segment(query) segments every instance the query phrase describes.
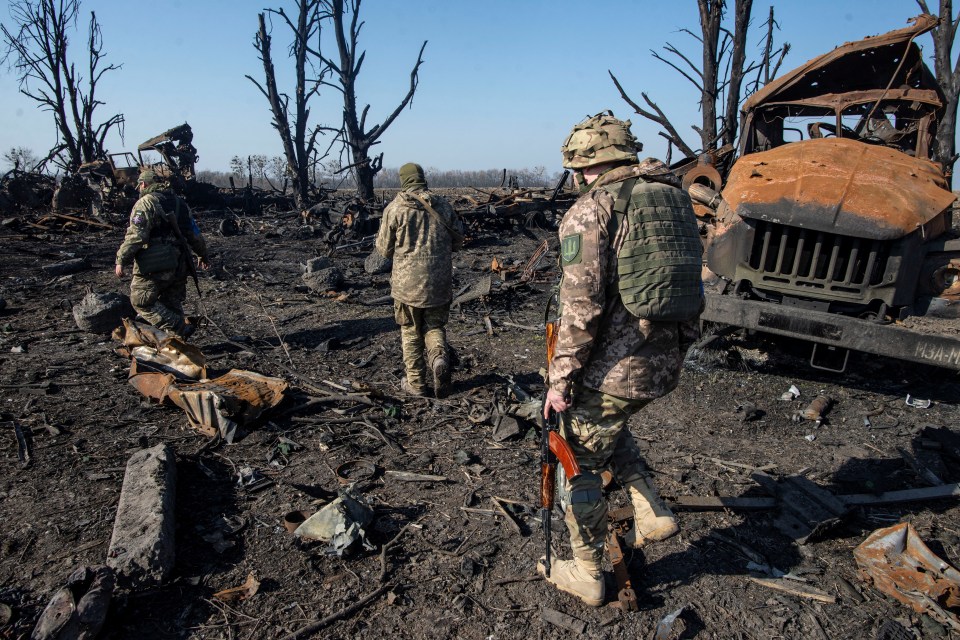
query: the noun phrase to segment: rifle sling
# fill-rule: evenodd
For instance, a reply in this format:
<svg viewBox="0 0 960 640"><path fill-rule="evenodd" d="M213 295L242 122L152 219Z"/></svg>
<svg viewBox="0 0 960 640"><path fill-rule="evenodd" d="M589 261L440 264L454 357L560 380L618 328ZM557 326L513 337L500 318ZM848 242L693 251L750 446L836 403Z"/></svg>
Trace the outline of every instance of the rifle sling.
<svg viewBox="0 0 960 640"><path fill-rule="evenodd" d="M431 205L428 199L415 192L410 193L424 206L426 211L434 220L446 228L454 242L459 242L463 240L463 235L453 228Z"/></svg>

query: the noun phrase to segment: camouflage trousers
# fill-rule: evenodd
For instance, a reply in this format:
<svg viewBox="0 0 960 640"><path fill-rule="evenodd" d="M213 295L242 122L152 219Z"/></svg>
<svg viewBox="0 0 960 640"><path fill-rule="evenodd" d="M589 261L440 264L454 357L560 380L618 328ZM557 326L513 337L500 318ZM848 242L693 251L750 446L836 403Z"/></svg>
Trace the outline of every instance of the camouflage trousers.
<svg viewBox="0 0 960 640"><path fill-rule="evenodd" d="M428 308L418 308L399 302L394 302L395 320L400 327L402 350L407 382L413 390L422 391L426 389L426 367L431 366L436 358L447 355L447 346L445 326L449 318L450 304Z"/></svg>
<svg viewBox="0 0 960 640"><path fill-rule="evenodd" d="M601 562L607 529L607 506L602 494L601 471L610 470L619 484L624 484L647 476L647 468L628 426L629 418L647 404L649 400L628 400L577 385L573 394L573 407L566 413L563 432L581 468L582 475L574 480L564 479L561 489L561 501L565 510L565 522L569 530L573 556L588 562Z"/></svg>
<svg viewBox="0 0 960 640"><path fill-rule="evenodd" d="M183 330L185 323L183 304L186 298L186 276L175 270L152 273L149 277L138 274L133 275L130 291L130 300L133 307L142 318L159 329L178 333Z"/></svg>

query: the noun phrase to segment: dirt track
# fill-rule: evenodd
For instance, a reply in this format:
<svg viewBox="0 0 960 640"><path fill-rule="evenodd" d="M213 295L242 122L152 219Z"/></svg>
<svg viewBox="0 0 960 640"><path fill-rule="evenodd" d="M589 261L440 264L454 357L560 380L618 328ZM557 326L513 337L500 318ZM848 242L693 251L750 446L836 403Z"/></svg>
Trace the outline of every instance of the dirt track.
<svg viewBox="0 0 960 640"><path fill-rule="evenodd" d="M541 322L544 284L506 286L496 280L490 296L466 303L452 314L448 335L459 356L453 396L441 401L399 397L399 341L390 306L362 304L389 293L388 278L363 272L364 250L334 255L348 282L344 297L319 297L303 287L300 264L327 250L319 238L296 232L294 221L267 216L244 224L240 236L220 237L216 215L200 219L219 268L201 278L207 312L215 322L195 338L217 373L236 367L286 378L295 388L279 410L234 445L214 444L190 429L180 409L149 404L126 381L129 362L114 353L116 342L77 330L69 310L89 291L127 291L112 274L113 256L122 234L122 220L113 231L30 232L1 239L0 384L4 385L0 447L0 602L12 608L12 621L0 627L0 638L25 638L48 600L74 567L104 562L127 458L141 448L167 442L177 451L177 556L173 579L157 591L116 595L103 638L276 638L344 609L388 582L388 588L352 615L330 623L322 633L327 637L518 638L577 635L542 621L543 609L562 611L585 623L585 637L652 638L658 620L684 606L671 638L875 638L882 623L894 618L927 638L952 636L868 586L858 576L851 551L873 530L906 519L944 561L960 564L960 509L955 499L855 509L822 540L799 546L773 526L775 511L680 511L681 535L629 557L642 611L624 615L612 608L590 609L536 579L535 561L543 552L536 517L538 454L535 436L496 442L490 424L471 421L508 393L508 375L533 395L540 393L543 340L535 329ZM775 478L801 475L836 494L858 494L925 486L897 449L917 455L946 482L960 482L960 461L956 457L959 394L956 374L857 356L843 376L815 372L781 345L757 351L754 344L721 339L687 367L680 389L635 416L632 426L664 496L766 496L750 475L760 468ZM378 473L356 487L376 510L367 548L357 547L340 558L326 555L322 544L298 542L281 525L285 512L314 511L341 488L333 470L355 458L376 462ZM483 275L492 258L520 267L549 231L477 233L455 262L455 291ZM836 598L833 605L796 597L752 582L744 553L754 551L773 566ZM307 400L303 385L356 390L355 382L376 390L374 406L338 402L279 414ZM252 572L261 583L256 596L226 605L211 594L241 584ZM92 269L49 279L39 268L74 256L89 256ZM792 418L821 392L833 400L822 424ZM11 427L14 420L33 435L33 462L22 468ZM237 470L256 467L275 484L253 493L237 485ZM495 510L493 496L532 507L518 512L519 533ZM386 470L443 476L446 481L412 483L393 480ZM554 517L556 551L567 556L564 526ZM933 401L926 410L906 405L907 395ZM614 488L608 496L615 505L627 504L623 492ZM794 401L780 398L793 384L802 392ZM947 444L938 451L927 448L937 435ZM608 602L616 598L612 574L608 574Z"/></svg>

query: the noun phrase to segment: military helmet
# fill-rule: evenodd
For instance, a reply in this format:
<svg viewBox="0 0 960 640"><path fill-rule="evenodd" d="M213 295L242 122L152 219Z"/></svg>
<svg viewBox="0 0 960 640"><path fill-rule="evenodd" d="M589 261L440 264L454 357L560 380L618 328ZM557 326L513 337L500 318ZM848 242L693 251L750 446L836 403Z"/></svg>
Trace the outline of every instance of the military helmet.
<svg viewBox="0 0 960 640"><path fill-rule="evenodd" d="M138 179L138 183L143 183L147 185L153 184L157 181L157 177L156 173L152 170L148 169L143 169L140 173Z"/></svg>
<svg viewBox="0 0 960 640"><path fill-rule="evenodd" d="M588 118L576 125L562 145L563 167L571 169L580 169L604 163L623 161L638 162L637 153L642 149L642 145L630 131L631 122L618 119L609 111Z"/></svg>

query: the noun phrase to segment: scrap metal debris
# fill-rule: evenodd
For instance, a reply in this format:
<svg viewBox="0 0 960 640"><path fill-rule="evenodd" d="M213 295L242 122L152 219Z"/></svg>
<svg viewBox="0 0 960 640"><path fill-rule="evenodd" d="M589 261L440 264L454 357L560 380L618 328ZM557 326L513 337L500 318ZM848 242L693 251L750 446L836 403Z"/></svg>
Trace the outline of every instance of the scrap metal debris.
<svg viewBox="0 0 960 640"><path fill-rule="evenodd" d="M248 575L245 581L242 585L222 590L213 594L213 597L224 602L238 602L252 598L259 590L260 583L251 571Z"/></svg>
<svg viewBox="0 0 960 640"><path fill-rule="evenodd" d="M124 320L124 331L118 330L114 337L123 340L125 346L117 351L131 358L129 383L145 396L161 403L168 401L181 408L186 414L191 427L210 437L219 435L228 443L232 443L238 435L239 428L252 422L281 402L289 385L284 379L272 377L249 371L234 369L212 380L206 380L205 358L200 350L158 329Z"/></svg>
<svg viewBox="0 0 960 640"><path fill-rule="evenodd" d="M960 631L960 572L936 555L927 547L911 524L905 522L874 531L854 551L854 557L860 570L861 577L881 592L909 606L918 613L926 613L956 632Z"/></svg>
<svg viewBox="0 0 960 640"><path fill-rule="evenodd" d="M328 552L339 557L358 539L365 539L366 533L365 528L373 521L374 513L364 500L348 489L344 489L336 499L308 518L293 532L295 536L308 540L317 540L328 543Z"/></svg>
<svg viewBox="0 0 960 640"><path fill-rule="evenodd" d="M185 342L174 336L152 326L135 322L125 318L122 326L116 329L113 338L122 341L123 347L117 350L123 356L132 358L130 383L145 395L159 400L158 394L148 393L140 387L147 379L134 380L140 374L151 372L162 372L183 380L198 380L206 377L206 359L198 348Z"/></svg>
<svg viewBox="0 0 960 640"><path fill-rule="evenodd" d="M67 579L65 586L58 590L51 599L41 615L31 636L31 640L58 640L66 638L96 638L104 624L108 611L114 588L114 571L106 566L84 567L74 570Z"/></svg>
<svg viewBox="0 0 960 640"><path fill-rule="evenodd" d="M195 383L171 383L165 390L166 396L186 413L191 427L208 436L220 435L228 443L232 443L237 436L239 427L250 423L281 402L289 385L285 380L247 371L234 369L216 379Z"/></svg>

